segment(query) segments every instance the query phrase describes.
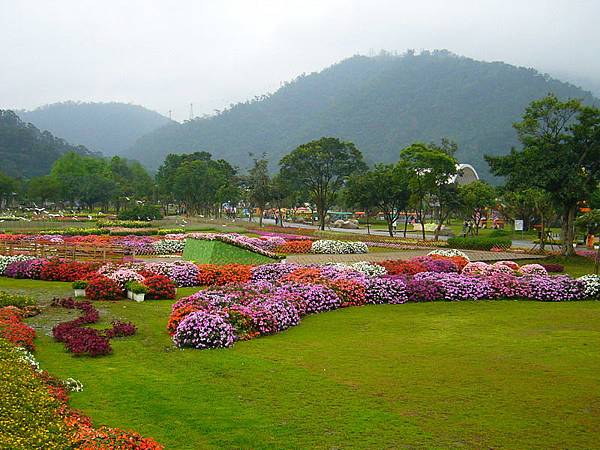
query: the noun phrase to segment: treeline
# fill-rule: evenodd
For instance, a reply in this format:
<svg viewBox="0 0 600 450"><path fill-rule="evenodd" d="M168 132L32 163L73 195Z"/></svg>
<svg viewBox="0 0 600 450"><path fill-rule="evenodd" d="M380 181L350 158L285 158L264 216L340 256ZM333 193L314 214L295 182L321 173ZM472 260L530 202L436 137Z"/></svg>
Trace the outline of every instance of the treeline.
<svg viewBox="0 0 600 450"><path fill-rule="evenodd" d="M471 221L477 234L482 219L493 209L500 211L507 220L522 219L528 226L534 223L541 227L543 247L546 226L558 219L563 229L563 253L572 254L576 219L592 234L599 227L598 212L578 218L582 207L600 208L600 109L585 106L578 100L562 101L552 94L531 103L525 110L521 121L513 124L522 146L506 156L487 157L492 173L504 177L506 185L496 188L481 179L462 186L454 181L460 174L456 155L459 150L457 144L447 139L431 143L416 142L399 151L397 161L387 164L377 164L370 168L356 144L333 137L324 137L299 146L280 160L278 173L272 175L264 155L255 159L252 167L245 174L223 159L215 159L207 152L168 155L153 178L139 163L116 157L105 159L68 152L53 164L50 174L21 182L0 174L0 198L5 206L20 201L51 202L116 210L147 202L162 207L165 214L172 212L220 217L226 209L240 207L258 209L261 220L266 209L284 210L307 205L316 212L321 229L325 228L328 211L336 207L348 207L364 210L368 217L378 214L384 215L390 233L400 217L415 213L417 222L436 221L435 240L450 217L460 217Z"/></svg>

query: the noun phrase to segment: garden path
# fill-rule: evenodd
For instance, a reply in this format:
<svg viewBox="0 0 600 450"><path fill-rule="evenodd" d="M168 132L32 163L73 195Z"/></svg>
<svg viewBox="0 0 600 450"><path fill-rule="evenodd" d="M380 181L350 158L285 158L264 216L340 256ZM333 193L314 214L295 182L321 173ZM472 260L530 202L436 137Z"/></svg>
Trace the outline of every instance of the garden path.
<svg viewBox="0 0 600 450"><path fill-rule="evenodd" d="M363 254L333 254L302 254L288 255L286 261L292 263L303 264L326 263L352 263L362 261L376 262L386 260L409 259L416 256L426 255L431 249L413 249L409 250L401 250L390 252L379 252ZM490 261L543 258L545 256L511 252L496 252L473 250L463 250L469 257L473 261Z"/></svg>

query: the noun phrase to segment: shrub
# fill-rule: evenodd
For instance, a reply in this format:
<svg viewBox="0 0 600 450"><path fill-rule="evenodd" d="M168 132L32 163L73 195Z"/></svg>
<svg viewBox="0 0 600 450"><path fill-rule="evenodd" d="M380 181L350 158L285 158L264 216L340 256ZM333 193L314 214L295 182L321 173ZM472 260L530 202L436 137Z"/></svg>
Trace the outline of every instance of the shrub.
<svg viewBox="0 0 600 450"><path fill-rule="evenodd" d="M226 347L231 346L234 341L234 329L221 315L208 313L203 311L198 311L190 314L183 319L179 324L173 337L174 343L179 347L188 347L200 349Z"/></svg>
<svg viewBox="0 0 600 450"><path fill-rule="evenodd" d="M428 302L443 299L443 292L440 286L427 280L411 279L406 283L406 292L408 300L414 302Z"/></svg>
<svg viewBox="0 0 600 450"><path fill-rule="evenodd" d="M35 259L31 259L20 261L15 261L9 264L6 268L5 272L5 276L13 278L32 279L39 279L41 274L42 269L47 260L40 258Z"/></svg>
<svg viewBox="0 0 600 450"><path fill-rule="evenodd" d="M145 285L135 281L130 283L129 283L127 288L133 293L136 294L146 294L148 293L150 289L146 286Z"/></svg>
<svg viewBox="0 0 600 450"><path fill-rule="evenodd" d="M86 288L88 284L88 282L83 280L77 280L72 283L72 288L77 290Z"/></svg>
<svg viewBox="0 0 600 450"><path fill-rule="evenodd" d="M560 273L564 272L565 268L562 264L554 263L545 263L547 264L541 263L543 264L539 264L549 273Z"/></svg>
<svg viewBox="0 0 600 450"><path fill-rule="evenodd" d="M600 299L600 275L588 274L590 275L585 275L576 279L583 283L584 289L584 295L589 298Z"/></svg>
<svg viewBox="0 0 600 450"><path fill-rule="evenodd" d="M451 249L438 249L431 251L426 255L429 256L441 256L450 258L455 257L460 257L467 260L468 263L470 260L468 256L463 252L462 251L450 248Z"/></svg>
<svg viewBox="0 0 600 450"><path fill-rule="evenodd" d="M117 216L119 220L157 220L162 218L162 215L160 207L152 205L137 205L133 207L126 210L121 211Z"/></svg>
<svg viewBox="0 0 600 450"><path fill-rule="evenodd" d="M68 261L60 258L56 258L47 261L42 267L40 275L40 279L50 281L61 281L72 282L78 280L85 279L92 275L97 267L97 264L74 261Z"/></svg>
<svg viewBox="0 0 600 450"><path fill-rule="evenodd" d="M107 277L101 275L97 275L91 278L90 278L87 286L85 290L86 297L92 300L116 300L123 297L123 289L117 283L117 282Z"/></svg>
<svg viewBox="0 0 600 450"><path fill-rule="evenodd" d="M547 275L547 272L545 268L539 264L529 264L521 266L520 271L523 275L528 275L543 276Z"/></svg>
<svg viewBox="0 0 600 450"><path fill-rule="evenodd" d="M174 299L176 296L176 287L175 283L165 276L152 274L153 275L145 277L144 284L149 290L145 296L146 299Z"/></svg>
<svg viewBox="0 0 600 450"><path fill-rule="evenodd" d="M460 237L455 237L453 238L449 238L447 241L449 247L477 250L486 250L488 251L496 248L503 249L507 249L512 246L512 242L509 238L493 237L470 237L466 238Z"/></svg>
<svg viewBox="0 0 600 450"><path fill-rule="evenodd" d="M387 260L377 263L384 267L389 275L414 275L414 274L427 271L427 267L422 262L409 260Z"/></svg>
<svg viewBox="0 0 600 450"><path fill-rule="evenodd" d="M386 303L393 304L399 304L407 301L406 285L402 280L395 278L373 278L368 280L368 283L366 289L366 303L373 304L382 304Z"/></svg>

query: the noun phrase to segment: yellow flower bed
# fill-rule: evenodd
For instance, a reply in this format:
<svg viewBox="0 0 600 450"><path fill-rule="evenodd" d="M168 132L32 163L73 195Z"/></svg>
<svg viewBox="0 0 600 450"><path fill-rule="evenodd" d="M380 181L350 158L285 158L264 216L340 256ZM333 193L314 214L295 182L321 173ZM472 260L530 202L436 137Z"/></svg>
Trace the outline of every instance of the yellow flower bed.
<svg viewBox="0 0 600 450"><path fill-rule="evenodd" d="M0 338L0 448L31 449L35 448L52 449L60 449L69 448L69 442L66 426L63 419L57 414L60 404L55 398L51 396L45 383L40 378L35 376L29 364L21 360L17 349L6 341Z"/></svg>

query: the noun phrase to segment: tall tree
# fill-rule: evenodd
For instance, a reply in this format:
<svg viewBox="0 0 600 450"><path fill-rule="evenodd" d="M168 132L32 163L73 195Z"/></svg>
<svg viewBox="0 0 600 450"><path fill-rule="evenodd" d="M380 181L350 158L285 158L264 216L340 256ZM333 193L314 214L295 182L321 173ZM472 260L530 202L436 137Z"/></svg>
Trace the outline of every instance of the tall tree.
<svg viewBox="0 0 600 450"><path fill-rule="evenodd" d="M574 222L579 202L590 198L600 179L600 109L582 106L579 100L560 101L555 95L551 94L541 99L533 101L526 109L522 121L514 124L523 148L519 151L512 149L510 155L499 157L486 157L494 174L506 177L508 189L536 187L549 193L562 218L563 255L574 255Z"/></svg>
<svg viewBox="0 0 600 450"><path fill-rule="evenodd" d="M404 164L377 164L373 169L361 174L355 174L349 178L346 189L349 202L364 209L367 214L373 209L377 209L383 214L387 224L389 236L393 236L393 225L399 218L402 212L406 212L410 196L409 185L409 172Z"/></svg>
<svg viewBox="0 0 600 450"><path fill-rule="evenodd" d="M30 200L37 202L41 205L44 205L46 201L54 201L59 200L61 187L59 181L52 176L46 175L47 176L32 177L27 183L27 195Z"/></svg>
<svg viewBox="0 0 600 450"><path fill-rule="evenodd" d="M290 181L301 189L305 189L316 207L319 218L319 226L321 230L325 230L325 217L338 191L343 185L346 179L353 174L367 169L361 153L353 143L341 141L337 138L329 137L324 137L318 140L303 144L281 159L280 164L282 176Z"/></svg>
<svg viewBox="0 0 600 450"><path fill-rule="evenodd" d="M411 176L410 185L418 207L418 217L422 226L422 235L425 240L424 219L424 208L426 196L430 196L437 209L437 224L434 239L438 240L442 226L453 210L457 208L456 199L457 201L456 187L452 181L453 176L457 175L457 160L444 149L423 143L415 143L400 152L401 163L405 165Z"/></svg>
<svg viewBox="0 0 600 450"><path fill-rule="evenodd" d="M481 180L478 180L464 185L458 186L457 190L462 210L465 216L474 222L475 226L475 234L478 235L479 230L485 211L489 208L493 208L496 204L496 192L494 188L486 182Z"/></svg>
<svg viewBox="0 0 600 450"><path fill-rule="evenodd" d="M271 180L268 169L268 162L264 155L259 159L255 158L251 169L250 169L246 178L246 183L248 191L248 199L251 205L259 210L259 226L263 227L263 217L264 211L272 196L272 191Z"/></svg>

